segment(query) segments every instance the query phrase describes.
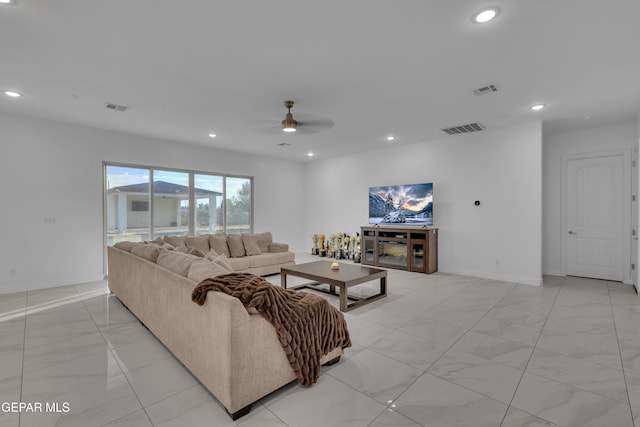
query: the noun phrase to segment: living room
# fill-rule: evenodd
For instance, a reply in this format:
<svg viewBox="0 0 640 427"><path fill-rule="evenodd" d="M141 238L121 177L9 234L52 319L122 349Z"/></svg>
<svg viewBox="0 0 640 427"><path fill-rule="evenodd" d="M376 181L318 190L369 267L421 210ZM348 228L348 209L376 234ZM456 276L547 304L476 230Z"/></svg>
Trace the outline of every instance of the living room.
<svg viewBox="0 0 640 427"><path fill-rule="evenodd" d="M380 72L349 74L328 66L316 74L333 76L334 87L306 68L290 65L305 63L292 52L304 52L304 22L274 32L269 41L294 42L291 52L251 45L255 59L247 61L265 75L278 74L270 81L249 83L246 74L234 81L227 68L216 76L214 62L200 63L195 54L187 55L178 43L165 45L168 52L185 54L174 62L158 43L142 35L136 47L117 57L120 65L131 59L132 69L111 68L100 77L90 78L92 59L74 62L77 71L59 86L47 79L46 69L60 67L74 55L74 47L59 53L56 44L74 41L81 56L94 50L89 40L77 40L97 22L92 7L69 1L57 12L44 2L18 1L9 6L0 5L0 28L9 58L0 74L0 89L18 89L24 96L14 99L0 95L0 176L5 184L2 229L7 242L0 253L0 295L105 281L106 270L104 236L104 163L113 163L237 175L253 177L253 231L270 231L276 241L284 242L304 260L311 250L313 234L343 231L354 234L367 222L367 190L371 186L434 182L434 226L439 229L438 270L444 276L473 278L472 286L505 282L539 288L545 277L567 278L566 161L573 156L620 155L626 160L622 233L619 286L637 284L638 245L632 234L637 228L638 210L631 200L639 185L637 170L630 163L637 160L640 125L639 60L636 55L616 56L633 50L639 32L626 21L638 11L634 1L619 1L619 12L606 12L623 22L601 38L588 32L588 25L598 21L590 10L573 31L590 41L584 45L564 33L564 25L548 23L540 16L556 2L545 2L541 7L501 4L501 19L514 18L531 26L546 22L564 47L576 47L571 60L563 63L562 47L530 49L531 59L518 57L516 45L490 67L476 63L482 54L465 63L469 74L457 75L464 66L453 63L422 79L445 50L431 46L433 59L420 61L409 54L425 43L403 33L413 41L402 56L394 50L394 40L384 28L384 19L377 15L364 34L376 34L381 53L402 60L412 72L402 72L387 64ZM294 98L293 116L308 109L332 120L334 128L298 139L261 133L252 129L266 122L253 116L274 116L276 128L286 113L281 102ZM186 105L176 86L162 96L146 87L133 95L102 82L130 73L130 91L167 62L175 84L199 101ZM373 50L348 25L359 9L352 5L336 23L328 45L334 47L342 36L356 34L347 47ZM450 136L440 128L481 119L487 125L484 131ZM483 48L486 42L473 25L465 14L459 41ZM136 27L112 9L99 30ZM190 67L206 70L218 82L190 87ZM448 16L479 10L484 5L475 1L453 7L440 5ZM528 94L526 78L512 77L531 64L545 78L535 79ZM147 95L149 104L133 103L129 112L102 111L104 102L141 103ZM574 8L597 9L595 0L586 7L574 1L559 8L560 16L570 20ZM86 25L78 21L64 29L63 13L90 14ZM499 92L476 97L471 91L480 85L495 83ZM109 38L96 41L104 55L96 67L109 63ZM154 17L191 14L164 4ZM328 9L313 11L328 21L344 6L334 3ZM431 41L444 24L430 16L431 32L418 34ZM349 75L344 86L364 88L354 100L336 82ZM531 48L536 38L514 32L513 23L508 33ZM330 57L326 46L312 39L314 55ZM609 95L594 87L605 77L612 81ZM360 58L364 66L375 69L376 53ZM241 27L271 28L254 17ZM312 20L313 35L320 39L323 20ZM398 115L412 120L389 119L394 128L386 130L382 118ZM48 13L55 17L51 27L37 27ZM145 15L137 7L130 13L141 26ZM18 26L27 28L17 42L11 31ZM439 83L448 68L455 77L447 84ZM548 104L541 112L528 109L535 101ZM570 69L597 67L571 78ZM413 26L402 20L393 24L394 31ZM195 5L212 17L215 6ZM393 16L404 17L412 11L405 5ZM45 31L61 35L48 45ZM228 108L230 125L224 133L222 122ZM49 49L65 56L38 57ZM259 8L272 19L277 14L264 5ZM202 116L216 117L214 129ZM343 51L336 64L344 64L348 56ZM368 103L378 106L369 114L364 108ZM231 32L245 43L250 36ZM19 47L34 48L31 54L21 53ZM135 68L149 58L150 68ZM174 123L168 117L186 110ZM355 316L354 330L365 321ZM393 143L385 139L390 132L397 136ZM219 136L211 139L206 134L215 129ZM170 114L162 109L175 100ZM160 31L164 43L173 36ZM156 111L144 110L153 105L164 105ZM392 90L405 76L409 82ZM219 92L221 101L207 99ZM206 51L204 42L193 51ZM268 52L279 59L268 61ZM458 92L446 99L455 86Z"/></svg>

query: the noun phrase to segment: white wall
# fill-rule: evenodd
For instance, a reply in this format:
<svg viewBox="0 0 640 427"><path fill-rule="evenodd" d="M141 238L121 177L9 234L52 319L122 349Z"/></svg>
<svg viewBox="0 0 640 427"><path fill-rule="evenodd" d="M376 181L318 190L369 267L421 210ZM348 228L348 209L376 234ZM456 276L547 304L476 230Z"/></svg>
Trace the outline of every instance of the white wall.
<svg viewBox="0 0 640 427"><path fill-rule="evenodd" d="M0 210L0 233L3 237L0 255L0 292L6 292L97 280L103 278L103 237L102 162L106 161L254 176L255 228L257 232L272 231L275 240L289 243L293 250L302 250L303 208L297 201L304 199L304 164L188 145L19 116L0 113L0 181L2 185L2 206ZM45 218L55 218L55 224L45 224Z"/></svg>
<svg viewBox="0 0 640 427"><path fill-rule="evenodd" d="M543 146L543 247L543 273L553 275L566 275L564 268L561 264L562 257L561 248L562 203L561 198L562 188L562 157L571 154L602 152L610 150L628 149L632 150L636 144L636 123L631 122L617 125L599 127L555 134L545 135ZM627 237L632 229L629 223Z"/></svg>
<svg viewBox="0 0 640 427"><path fill-rule="evenodd" d="M540 121L525 124L482 133L447 137L422 143L396 147L312 163L307 168L305 240L306 250L310 251L313 233L326 234L340 231L354 234L368 220L368 188L372 186L434 182L434 226L439 228L439 271L539 285L541 280L542 224L542 134ZM474 206L474 200L480 200L480 207Z"/></svg>

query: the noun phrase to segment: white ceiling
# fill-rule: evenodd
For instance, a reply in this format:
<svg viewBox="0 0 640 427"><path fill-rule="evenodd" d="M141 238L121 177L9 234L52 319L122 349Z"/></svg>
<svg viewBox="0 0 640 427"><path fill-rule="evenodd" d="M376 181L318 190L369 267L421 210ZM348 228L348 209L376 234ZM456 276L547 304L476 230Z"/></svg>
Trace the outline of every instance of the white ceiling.
<svg viewBox="0 0 640 427"><path fill-rule="evenodd" d="M640 106L640 1L636 0L331 0L316 1L272 0L19 0L12 6L0 5L0 89L13 89L25 94L21 99L0 96L0 111L73 123L122 132L301 161L310 149L322 158L387 147L386 135L396 135L395 144L413 143L445 136L441 128L480 121L489 129L541 119L546 134L637 119ZM310 135L282 133L276 129L286 113L283 101L294 99L293 117L331 119L333 128ZM497 4L503 10L497 19L485 25L473 24L469 18L478 8ZM493 83L500 92L477 98L471 90ZM105 101L131 107L124 113L104 109ZM527 108L536 102L549 105L538 113ZM206 136L211 130L219 135L214 140Z"/></svg>

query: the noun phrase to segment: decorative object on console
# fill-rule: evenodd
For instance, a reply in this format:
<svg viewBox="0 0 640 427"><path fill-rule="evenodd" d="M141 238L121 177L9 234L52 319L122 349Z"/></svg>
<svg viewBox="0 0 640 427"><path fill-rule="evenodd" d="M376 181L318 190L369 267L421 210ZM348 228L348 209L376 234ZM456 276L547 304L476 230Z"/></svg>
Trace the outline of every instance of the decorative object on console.
<svg viewBox="0 0 640 427"><path fill-rule="evenodd" d="M342 259L344 258L343 247L342 249L343 233L339 231L336 235L336 258L338 259Z"/></svg>
<svg viewBox="0 0 640 427"><path fill-rule="evenodd" d="M335 248L335 243L336 235L333 233L332 232L329 236L330 241L329 248L327 255L328 257L332 257L334 256Z"/></svg>
<svg viewBox="0 0 640 427"><path fill-rule="evenodd" d="M356 235L356 242L354 254L354 262L359 263L361 262L361 237L359 232L357 232Z"/></svg>
<svg viewBox="0 0 640 427"><path fill-rule="evenodd" d="M314 243L314 245L312 249L312 255L317 255L319 254L318 243L318 235L316 234L315 233L312 237L312 239Z"/></svg>
<svg viewBox="0 0 640 427"><path fill-rule="evenodd" d="M432 210L433 194L433 183L372 187L369 188L369 224L392 224L415 225L425 225L429 226L433 225L433 214Z"/></svg>
<svg viewBox="0 0 640 427"><path fill-rule="evenodd" d="M350 244L351 240L350 236L345 234L344 241L344 256L346 259L350 259L350 252L349 254L350 248Z"/></svg>
<svg viewBox="0 0 640 427"><path fill-rule="evenodd" d="M325 236L324 234L320 234L319 239L319 247L320 245L319 255L322 257L326 257L327 253L325 245Z"/></svg>

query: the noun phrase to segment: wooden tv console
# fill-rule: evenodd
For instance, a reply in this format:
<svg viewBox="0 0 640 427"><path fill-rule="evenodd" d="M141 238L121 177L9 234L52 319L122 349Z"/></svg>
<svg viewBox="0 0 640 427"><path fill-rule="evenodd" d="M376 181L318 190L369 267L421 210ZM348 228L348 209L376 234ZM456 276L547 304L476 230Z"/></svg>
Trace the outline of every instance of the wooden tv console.
<svg viewBox="0 0 640 427"><path fill-rule="evenodd" d="M362 244L362 264L407 270L425 273L432 273L438 271L437 260L437 244L438 228L390 226L366 226L361 228Z"/></svg>

